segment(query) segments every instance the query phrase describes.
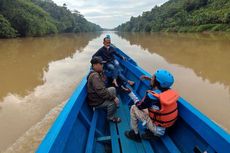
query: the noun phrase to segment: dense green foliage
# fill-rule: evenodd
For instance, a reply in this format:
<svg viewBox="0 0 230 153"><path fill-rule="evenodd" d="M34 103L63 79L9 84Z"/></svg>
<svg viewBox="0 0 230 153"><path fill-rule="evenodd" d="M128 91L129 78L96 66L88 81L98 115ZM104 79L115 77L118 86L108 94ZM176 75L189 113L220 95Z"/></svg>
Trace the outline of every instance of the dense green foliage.
<svg viewBox="0 0 230 153"><path fill-rule="evenodd" d="M56 33L61 32L88 32L92 31L101 30L100 26L89 22L81 15L76 10L73 14L70 10L68 10L66 6L58 6L51 0L0 0L0 37L6 38L18 36L42 36L48 34Z"/></svg>
<svg viewBox="0 0 230 153"><path fill-rule="evenodd" d="M0 37L10 38L11 37L16 37L16 31L12 28L10 22L9 24L8 20L6 20L0 13L0 30L1 28L0 33Z"/></svg>
<svg viewBox="0 0 230 153"><path fill-rule="evenodd" d="M52 2L52 0L32 0L34 3L44 9L45 11L49 13L49 14L55 22L55 24L60 32L89 32L101 30L100 26L97 25L89 22L77 11L72 12L66 8L65 4L61 7Z"/></svg>
<svg viewBox="0 0 230 153"><path fill-rule="evenodd" d="M145 12L141 16L135 17L131 17L130 21L127 22L117 27L116 30L120 31L139 32L151 32L162 31L185 32L191 32L214 31L230 31L230 0L170 0L158 8L158 6L154 7L151 11Z"/></svg>

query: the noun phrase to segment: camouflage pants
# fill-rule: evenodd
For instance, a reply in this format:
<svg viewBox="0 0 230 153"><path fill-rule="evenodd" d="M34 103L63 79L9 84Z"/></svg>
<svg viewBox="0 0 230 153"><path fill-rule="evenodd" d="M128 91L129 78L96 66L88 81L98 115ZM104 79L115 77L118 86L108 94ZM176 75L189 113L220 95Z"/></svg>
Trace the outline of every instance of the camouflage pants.
<svg viewBox="0 0 230 153"><path fill-rule="evenodd" d="M142 121L142 123L146 123L147 128L152 132L155 133L156 129L156 127L152 122L148 114L149 113L143 110L137 109L139 108L135 105L133 105L130 110L131 122L131 129L132 129L136 132L134 133L138 133L138 120Z"/></svg>
<svg viewBox="0 0 230 153"><path fill-rule="evenodd" d="M109 120L113 118L117 110L117 106L116 106L114 101L112 100L113 101L109 100L105 100L105 102L95 108L98 109L105 109L107 112L107 119ZM114 87L110 87L108 88L107 88L110 93L115 96L116 96L116 89Z"/></svg>

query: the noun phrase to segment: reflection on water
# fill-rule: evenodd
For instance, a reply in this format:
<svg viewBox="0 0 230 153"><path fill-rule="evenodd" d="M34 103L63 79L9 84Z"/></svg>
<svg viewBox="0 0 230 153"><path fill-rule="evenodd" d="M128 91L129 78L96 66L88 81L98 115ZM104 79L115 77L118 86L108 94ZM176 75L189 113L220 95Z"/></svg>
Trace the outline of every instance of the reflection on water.
<svg viewBox="0 0 230 153"><path fill-rule="evenodd" d="M71 35L60 35L51 37L18 39L12 40L1 40L0 50L2 54L1 53L0 69L2 70L1 77L1 95L6 97L1 97L0 106L0 124L0 136L0 152L11 144L33 125L43 118L46 113L69 97L78 83L84 75L88 71L89 63L88 63L91 52L96 51L86 46L91 42L90 40L99 36L98 34Z"/></svg>
<svg viewBox="0 0 230 153"><path fill-rule="evenodd" d="M14 93L18 94L22 96L26 94L33 89L38 85L43 84L43 70L46 70L49 62L59 60L72 55L78 50L80 51L87 45L89 40L93 39L96 35L89 34L73 35L67 34L65 35L60 35L51 37L33 38L23 38L16 39L0 40L0 70L1 74L0 81L0 99L4 96L9 93Z"/></svg>
<svg viewBox="0 0 230 153"><path fill-rule="evenodd" d="M110 34L112 38L113 43L137 61L137 63L147 71L152 73L158 68L165 68L172 72L176 79L175 87L184 98L220 125L230 131L230 115L229 111L230 105L230 74L228 68L230 64L230 34L164 34L160 33L150 34L137 33L139 34L106 32L99 36L98 34L87 34L73 35L69 34L39 38L29 38L5 40L0 40L0 72L1 70L0 85L0 152L9 147L5 153L17 153L34 152L43 137L53 122L63 106L83 76L87 73L89 66L89 61L92 55L102 44L102 39L105 34Z"/></svg>
<svg viewBox="0 0 230 153"><path fill-rule="evenodd" d="M50 127L50 125L52 125L54 121L60 112L63 107L65 103L66 102L64 102L59 105L55 107L40 121L34 125L28 130L27 130L25 134L18 139L17 140L12 146L7 149L4 153L33 153L39 145L41 141Z"/></svg>
<svg viewBox="0 0 230 153"><path fill-rule="evenodd" d="M143 33L118 33L119 36L127 42L124 49L129 50L129 54L133 56L144 69L151 73L158 68L165 68L171 70L175 76L176 80L175 87L183 97L190 101L189 102L227 130L230 131L230 115L229 111L230 105L230 73L229 69L230 65L230 34L186 34L164 33L145 34Z"/></svg>
<svg viewBox="0 0 230 153"><path fill-rule="evenodd" d="M155 53L163 57L167 62L181 65L185 67L192 68L196 74L204 79L208 79L212 84L217 82L222 83L227 86L230 86L230 71L227 70L230 66L230 59L229 61L230 53L230 34L173 34L168 33L144 34L145 33L138 34L132 33L134 34L121 33L120 36L121 36L129 41L131 45L134 44L140 45L143 49L147 49L150 53Z"/></svg>

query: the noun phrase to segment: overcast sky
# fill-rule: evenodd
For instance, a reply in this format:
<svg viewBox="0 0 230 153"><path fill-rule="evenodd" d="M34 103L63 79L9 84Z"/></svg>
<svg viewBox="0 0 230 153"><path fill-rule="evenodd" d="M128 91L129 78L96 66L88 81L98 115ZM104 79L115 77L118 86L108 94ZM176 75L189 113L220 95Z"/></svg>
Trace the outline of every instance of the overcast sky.
<svg viewBox="0 0 230 153"><path fill-rule="evenodd" d="M73 10L77 10L88 20L99 25L104 28L113 28L129 20L131 16L135 17L142 14L143 11L148 11L152 9L155 5L160 5L164 3L169 0L53 0L56 4L61 5L65 4L66 3L68 8L73 11Z"/></svg>

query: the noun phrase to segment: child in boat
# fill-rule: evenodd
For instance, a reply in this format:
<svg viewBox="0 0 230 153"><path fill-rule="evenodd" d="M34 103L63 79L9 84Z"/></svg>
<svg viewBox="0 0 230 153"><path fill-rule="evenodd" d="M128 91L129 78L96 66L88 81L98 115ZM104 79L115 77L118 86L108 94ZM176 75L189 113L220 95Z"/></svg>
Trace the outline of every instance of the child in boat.
<svg viewBox="0 0 230 153"><path fill-rule="evenodd" d="M174 84L174 79L171 73L166 70L160 69L153 74L152 79L146 76L142 76L141 79L146 79L151 81L151 90L147 90L144 98L140 101L132 91L129 95L134 101L135 104L131 106L130 112L131 118L131 130L124 132L127 137L136 141L140 141L141 138L146 139L151 139L156 136L161 136L165 134L166 129L174 124L177 118L178 113L177 108L177 101L179 97L177 93L169 88ZM146 129L144 134L140 135L138 129L138 121L142 121L143 125L146 125L147 129Z"/></svg>

